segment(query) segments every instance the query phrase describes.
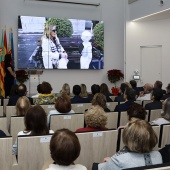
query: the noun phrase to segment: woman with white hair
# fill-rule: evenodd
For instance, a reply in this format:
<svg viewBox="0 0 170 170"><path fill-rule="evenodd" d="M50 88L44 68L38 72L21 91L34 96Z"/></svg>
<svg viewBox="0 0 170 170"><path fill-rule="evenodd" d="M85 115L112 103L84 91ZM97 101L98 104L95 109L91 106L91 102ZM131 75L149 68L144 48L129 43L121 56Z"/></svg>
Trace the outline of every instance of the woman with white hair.
<svg viewBox="0 0 170 170"><path fill-rule="evenodd" d="M44 34L41 39L42 41L42 49L43 63L45 68L47 69L51 69L58 68L59 59L62 58L63 58L67 59L67 63L68 63L68 59L67 58L68 56L64 49L61 45L58 36L57 38L57 33L56 26L50 25L46 25L44 29ZM60 68L62 68L61 66ZM65 66L64 67L65 69Z"/></svg>

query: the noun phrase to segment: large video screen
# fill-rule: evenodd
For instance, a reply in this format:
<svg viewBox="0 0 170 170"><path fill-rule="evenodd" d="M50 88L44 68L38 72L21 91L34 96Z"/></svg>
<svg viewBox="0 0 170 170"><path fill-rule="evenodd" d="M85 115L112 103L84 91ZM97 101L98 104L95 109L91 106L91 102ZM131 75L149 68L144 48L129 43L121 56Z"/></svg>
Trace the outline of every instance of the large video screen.
<svg viewBox="0 0 170 170"><path fill-rule="evenodd" d="M58 18L41 17L31 16L19 16L18 19L18 62L17 64L19 69L103 69L104 65L104 24L102 21L90 20Z"/></svg>

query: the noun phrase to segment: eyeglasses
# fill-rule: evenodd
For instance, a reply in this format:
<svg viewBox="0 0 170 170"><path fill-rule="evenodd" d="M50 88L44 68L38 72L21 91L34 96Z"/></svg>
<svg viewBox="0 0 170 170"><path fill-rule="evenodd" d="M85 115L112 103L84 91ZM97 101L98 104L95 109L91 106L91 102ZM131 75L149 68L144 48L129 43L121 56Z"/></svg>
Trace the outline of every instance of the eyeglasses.
<svg viewBox="0 0 170 170"><path fill-rule="evenodd" d="M56 30L52 30L52 32L56 32Z"/></svg>

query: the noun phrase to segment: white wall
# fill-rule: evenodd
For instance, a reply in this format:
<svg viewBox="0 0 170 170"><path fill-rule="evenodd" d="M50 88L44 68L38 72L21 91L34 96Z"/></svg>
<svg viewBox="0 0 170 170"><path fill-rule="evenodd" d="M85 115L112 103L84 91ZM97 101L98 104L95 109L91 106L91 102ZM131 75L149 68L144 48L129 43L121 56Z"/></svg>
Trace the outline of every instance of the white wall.
<svg viewBox="0 0 170 170"><path fill-rule="evenodd" d="M0 7L0 28L4 28L5 24L8 31L11 26L13 28L14 38L15 56L17 56L17 26L17 21L18 15L33 16L65 17L68 18L86 19L103 20L105 24L105 38L104 69L102 70L45 70L43 74L40 79L40 81L49 81L51 84L55 92L60 90L63 83L69 83L71 87L75 84L85 83L89 91L92 84L95 83L101 84L103 82L107 83L111 89L112 85L107 78L107 70L115 68L119 69L123 71L124 69L124 7L124 0L99 0L101 5L98 7L92 7L80 5L73 5L56 3L44 2L35 2L23 0L17 0L13 1L9 0L2 0ZM17 62L17 57L16 58L15 64Z"/></svg>

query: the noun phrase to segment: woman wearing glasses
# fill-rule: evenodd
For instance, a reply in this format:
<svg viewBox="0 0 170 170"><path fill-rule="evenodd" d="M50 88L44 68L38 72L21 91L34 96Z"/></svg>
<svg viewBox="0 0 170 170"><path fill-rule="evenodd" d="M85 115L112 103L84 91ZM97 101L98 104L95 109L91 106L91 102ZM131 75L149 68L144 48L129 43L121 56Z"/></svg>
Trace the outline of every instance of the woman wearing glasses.
<svg viewBox="0 0 170 170"><path fill-rule="evenodd" d="M58 36L57 38L57 33L56 26L48 25L46 25L44 31L44 35L42 37L42 51L43 61L45 69L56 69L54 68L66 69L67 67L68 60L67 57L68 56L64 49L61 45ZM62 59L61 61L59 60Z"/></svg>

